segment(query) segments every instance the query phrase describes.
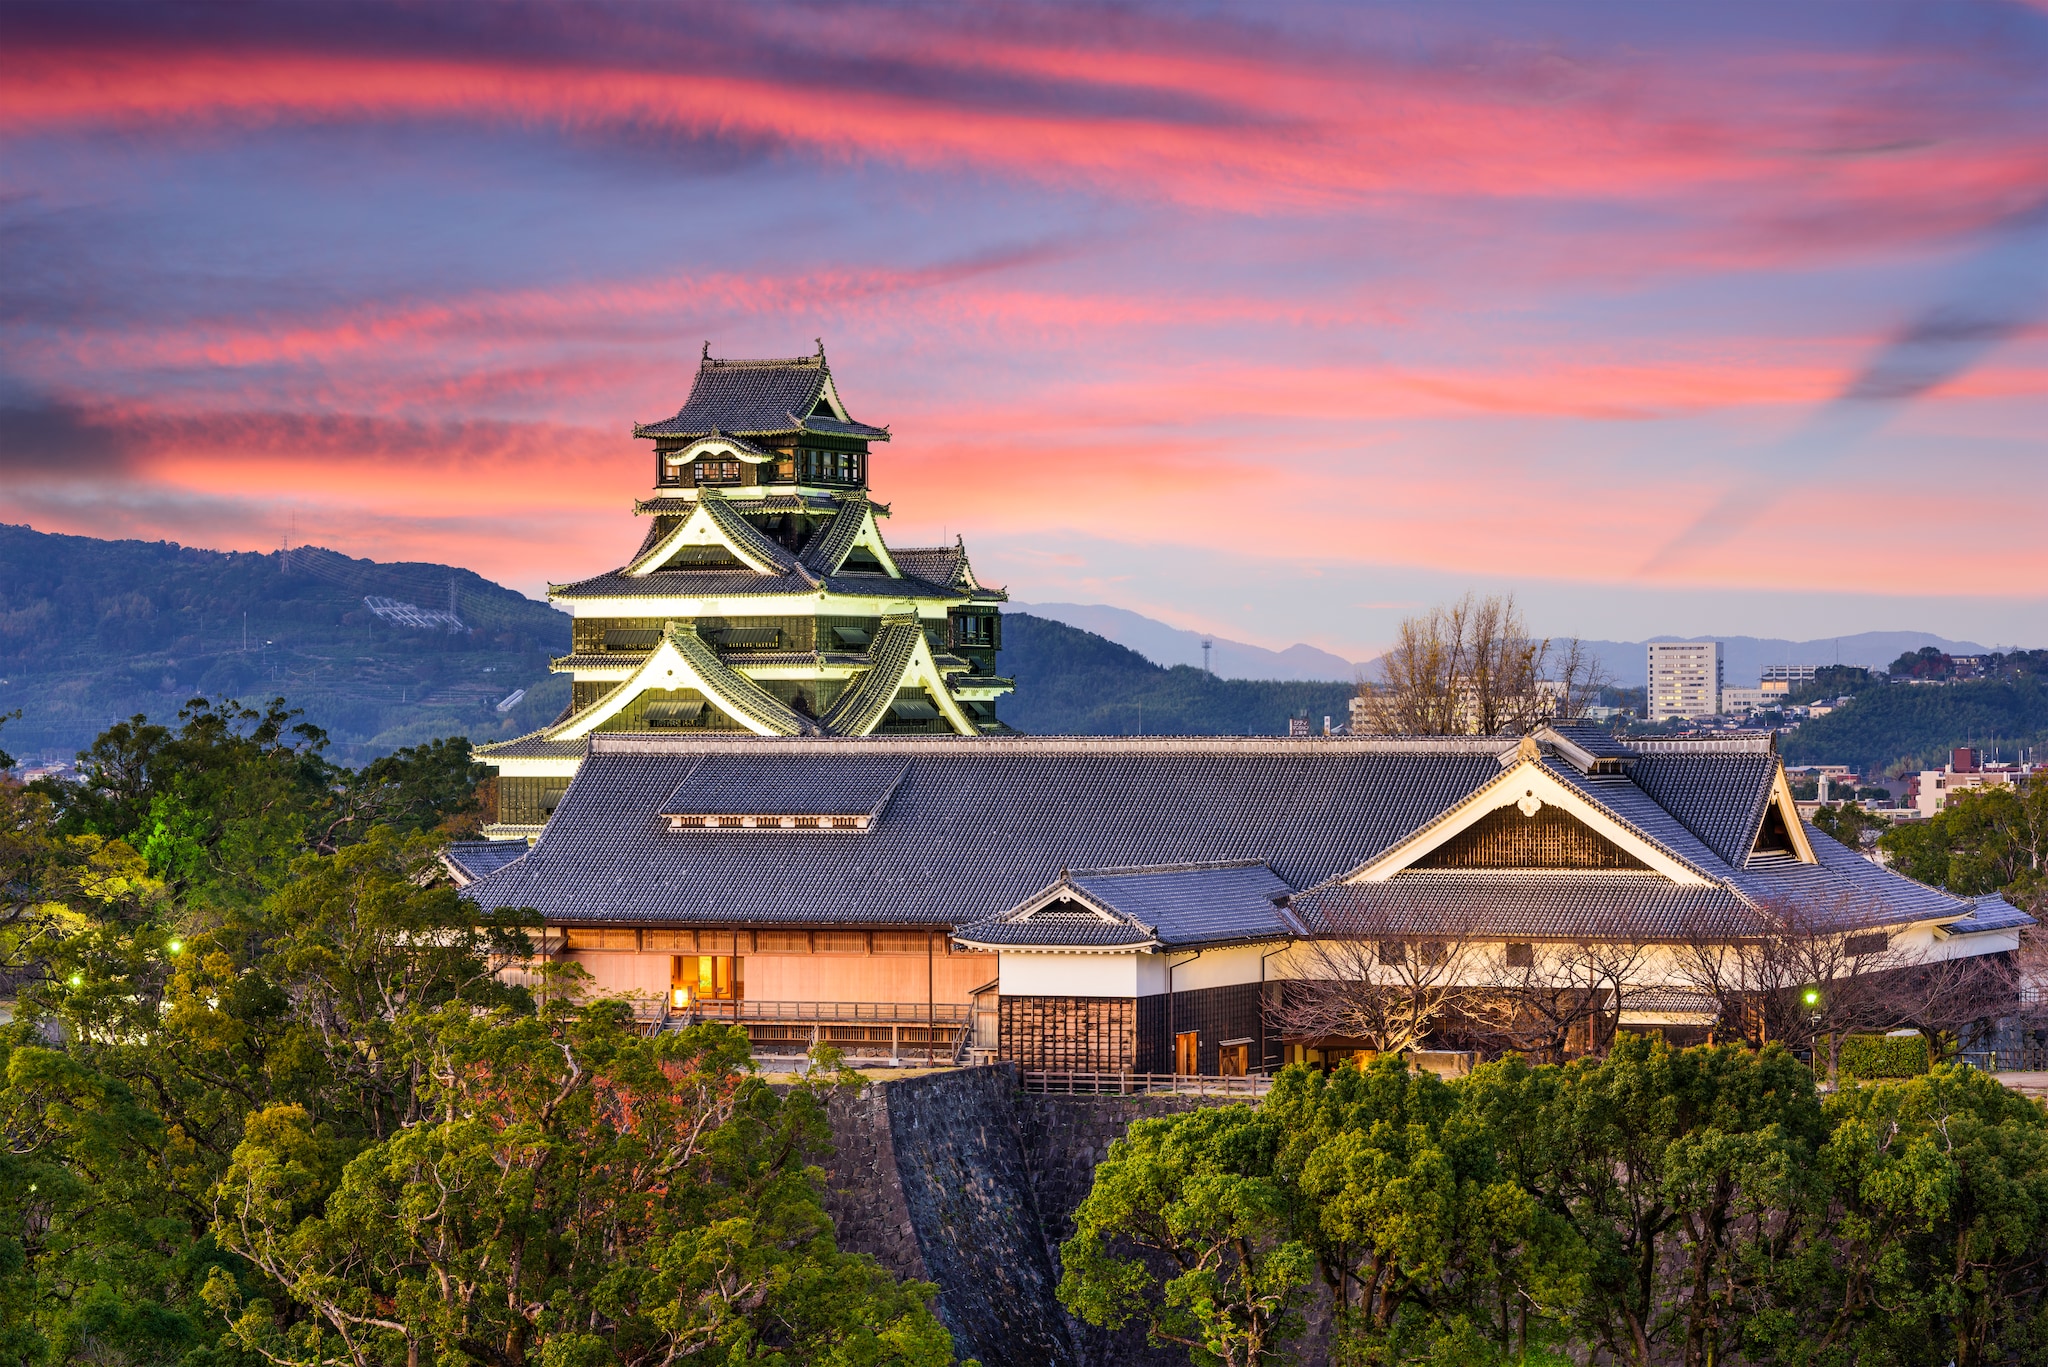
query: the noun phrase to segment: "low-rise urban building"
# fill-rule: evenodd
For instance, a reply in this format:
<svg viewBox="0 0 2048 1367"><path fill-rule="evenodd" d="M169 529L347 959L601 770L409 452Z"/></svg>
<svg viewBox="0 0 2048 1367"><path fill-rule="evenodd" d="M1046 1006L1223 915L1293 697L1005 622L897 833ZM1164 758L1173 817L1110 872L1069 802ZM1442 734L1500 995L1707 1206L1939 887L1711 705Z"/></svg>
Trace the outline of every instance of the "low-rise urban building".
<svg viewBox="0 0 2048 1367"><path fill-rule="evenodd" d="M2031 764L2031 753L2024 761L2002 763L1985 761L1980 751L1972 747L1960 747L1953 749L1949 763L1940 769L1923 770L1909 777L1905 805L1913 808L1923 817L1930 818L1943 809L1954 795L1961 792L1993 788L2022 786L2041 769Z"/></svg>

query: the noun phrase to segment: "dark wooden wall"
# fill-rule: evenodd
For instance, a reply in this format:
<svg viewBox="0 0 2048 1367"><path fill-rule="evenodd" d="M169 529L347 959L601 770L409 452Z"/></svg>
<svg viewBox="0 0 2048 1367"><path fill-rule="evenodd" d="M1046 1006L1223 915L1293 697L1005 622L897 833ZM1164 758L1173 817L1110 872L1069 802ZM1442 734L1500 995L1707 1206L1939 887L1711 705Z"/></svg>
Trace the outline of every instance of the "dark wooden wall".
<svg viewBox="0 0 2048 1367"><path fill-rule="evenodd" d="M999 1003L1000 1057L1024 1068L1117 1072L1139 1071L1137 1037L1140 999L1036 996L1001 996Z"/></svg>
<svg viewBox="0 0 2048 1367"><path fill-rule="evenodd" d="M1282 1059L1282 1039L1265 1025L1262 1000L1278 991L1279 984L1247 983L1144 997L1138 1001L1138 1072L1167 1072L1174 1070L1173 1035L1193 1030L1198 1034L1197 1073L1214 1076L1218 1070L1218 1047L1223 1040L1250 1039L1249 1057L1252 1068L1278 1067Z"/></svg>

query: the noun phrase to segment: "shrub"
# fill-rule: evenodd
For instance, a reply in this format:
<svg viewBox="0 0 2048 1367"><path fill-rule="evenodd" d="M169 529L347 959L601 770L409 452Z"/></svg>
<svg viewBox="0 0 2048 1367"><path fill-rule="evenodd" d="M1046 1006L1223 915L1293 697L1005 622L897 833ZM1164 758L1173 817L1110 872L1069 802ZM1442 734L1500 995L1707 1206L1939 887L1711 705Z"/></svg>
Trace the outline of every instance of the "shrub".
<svg viewBox="0 0 2048 1367"><path fill-rule="evenodd" d="M1839 1065L1841 1076L1862 1079L1906 1078L1925 1074L1930 1066L1928 1043L1924 1036L1883 1036L1857 1035L1845 1039L1840 1052Z"/></svg>

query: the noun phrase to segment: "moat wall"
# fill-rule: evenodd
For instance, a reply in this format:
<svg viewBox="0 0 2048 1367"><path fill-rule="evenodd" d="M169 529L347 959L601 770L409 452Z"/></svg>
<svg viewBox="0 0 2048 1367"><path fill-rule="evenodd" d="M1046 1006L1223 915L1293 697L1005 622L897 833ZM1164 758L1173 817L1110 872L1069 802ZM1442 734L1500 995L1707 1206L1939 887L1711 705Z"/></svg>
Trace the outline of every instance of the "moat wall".
<svg viewBox="0 0 2048 1367"><path fill-rule="evenodd" d="M1072 1235L1074 1210L1091 1187L1094 1166L1134 1120L1184 1111L1203 1101L1192 1097L1058 1097L1021 1094L1013 1065L997 1065L874 1084L833 1097L830 1109L837 1151L827 1168L827 1199L843 1249L871 1254L898 1275L930 1281L939 1286L938 1312L954 1335L958 1356L978 1358L987 1367L1149 1367L1186 1363L1185 1352L1150 1348L1140 1326L1111 1333L1074 1321L1057 1301L1058 1245Z"/></svg>

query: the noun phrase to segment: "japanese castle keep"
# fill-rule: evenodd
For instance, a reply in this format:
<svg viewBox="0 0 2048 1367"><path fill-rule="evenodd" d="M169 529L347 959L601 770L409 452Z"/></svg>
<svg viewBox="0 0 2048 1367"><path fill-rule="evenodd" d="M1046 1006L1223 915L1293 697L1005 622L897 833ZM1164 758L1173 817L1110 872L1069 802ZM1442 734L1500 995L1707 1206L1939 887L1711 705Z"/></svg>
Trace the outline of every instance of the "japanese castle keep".
<svg viewBox="0 0 2048 1367"><path fill-rule="evenodd" d="M499 837L535 836L574 775L593 735L645 731L667 734L737 733L767 736L974 735L1002 732L993 705L1013 684L994 675L1003 593L978 583L963 545L891 549L878 528L890 509L868 496L870 448L890 432L853 419L837 390L822 344L813 356L768 360L712 359L707 346L688 398L674 417L633 429L653 444L653 492L634 506L648 525L632 558L615 570L548 590L575 615L572 651L552 666L573 676L573 701L553 724L529 735L479 748L477 756L499 772Z"/></svg>
<svg viewBox="0 0 2048 1367"><path fill-rule="evenodd" d="M1000 592L980 585L962 547L889 548L868 490L870 449L890 434L851 417L820 352L787 361L715 361L708 350L678 416L634 430L653 443L654 487L639 548L621 568L550 591L574 612L573 703L550 727L478 752L500 774L499 837L451 846L447 863L471 902L538 912L545 956L582 966L600 990L635 995L652 1021L736 1020L762 1051L800 1051L815 1041L910 1059L1004 1058L1028 1069L1220 1075L1342 1057L1367 1046L1362 1030L1289 1027L1287 1007L1332 987L1395 988L1420 971L1474 992L1604 964L1586 988L1611 1024L1698 1039L1726 1010L1684 966L1759 942L1791 909L1841 960L1916 969L2014 951L2029 917L1998 898L1960 899L1885 869L1801 820L1772 736L1628 739L1562 719L1525 737L1025 737L997 721Z"/></svg>

